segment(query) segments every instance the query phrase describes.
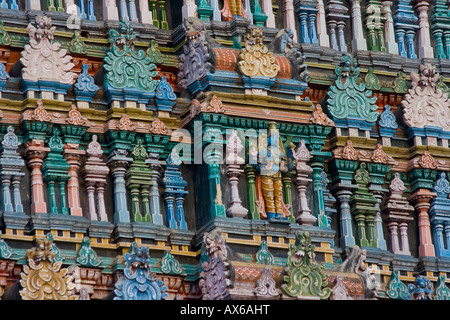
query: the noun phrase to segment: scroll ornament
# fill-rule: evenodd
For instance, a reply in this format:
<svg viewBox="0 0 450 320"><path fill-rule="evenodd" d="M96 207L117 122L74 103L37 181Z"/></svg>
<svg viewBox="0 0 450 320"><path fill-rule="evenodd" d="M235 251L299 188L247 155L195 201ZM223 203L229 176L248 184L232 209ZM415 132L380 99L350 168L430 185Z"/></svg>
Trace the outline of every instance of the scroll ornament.
<svg viewBox="0 0 450 320"><path fill-rule="evenodd" d="M404 113L403 117L406 125L410 127L421 128L428 126L440 127L445 131L450 131L450 103L448 99L448 94L443 92L437 85L439 78L439 73L435 72L435 67L430 64L420 64L420 75L411 71L412 87L406 95L401 103Z"/></svg>
<svg viewBox="0 0 450 320"><path fill-rule="evenodd" d="M54 261L55 254L52 250L52 242L48 239L38 239L36 247L28 250L27 253L28 265L25 265L22 273L20 283L23 289L19 292L23 300L76 300L79 296L71 294L76 285L72 281L72 277L68 275L68 269L61 269L62 261Z"/></svg>
<svg viewBox="0 0 450 320"><path fill-rule="evenodd" d="M275 58L273 55L263 43L264 37L261 28L255 28L245 35L245 48L242 49L239 55L238 68L242 74L248 77L260 76L265 77L272 78L276 77L281 67L275 62Z"/></svg>

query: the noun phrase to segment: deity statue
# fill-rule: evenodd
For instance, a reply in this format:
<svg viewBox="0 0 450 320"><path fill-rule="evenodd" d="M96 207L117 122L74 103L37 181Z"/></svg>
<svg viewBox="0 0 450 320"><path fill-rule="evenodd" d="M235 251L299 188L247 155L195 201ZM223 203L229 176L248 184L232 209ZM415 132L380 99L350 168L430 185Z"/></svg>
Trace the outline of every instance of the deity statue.
<svg viewBox="0 0 450 320"><path fill-rule="evenodd" d="M258 142L258 146L250 146L250 162L260 174L256 176L257 199L258 210L262 218L279 218L286 219L290 216L289 205L285 204L283 200L283 193L282 174L291 171L295 165L294 161L292 149L285 149L279 132L274 121L269 123L268 134L264 133L259 135Z"/></svg>

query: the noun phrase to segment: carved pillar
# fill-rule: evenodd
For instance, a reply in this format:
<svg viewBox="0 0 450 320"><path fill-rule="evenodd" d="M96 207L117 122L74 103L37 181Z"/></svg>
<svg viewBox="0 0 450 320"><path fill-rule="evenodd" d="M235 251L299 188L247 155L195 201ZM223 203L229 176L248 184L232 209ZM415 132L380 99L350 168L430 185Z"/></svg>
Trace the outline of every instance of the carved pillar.
<svg viewBox="0 0 450 320"><path fill-rule="evenodd" d="M417 59L417 58L414 40L417 28L419 28L418 23L418 19L415 15L410 0L398 0L395 6L395 13L393 18L396 37L399 48L399 54L404 57L407 57L411 59ZM405 37L406 35L407 47L406 49L405 45Z"/></svg>
<svg viewBox="0 0 450 320"><path fill-rule="evenodd" d="M330 45L330 41L327 32L326 22L326 18L324 6L324 1L322 0L317 0L317 4L316 8L318 9L317 16L317 33L318 37L319 45L325 47L329 47ZM296 40L293 41L296 42Z"/></svg>
<svg viewBox="0 0 450 320"><path fill-rule="evenodd" d="M13 196L13 200L15 212L24 212L23 207L20 190L22 177L18 175L14 175L12 179Z"/></svg>
<svg viewBox="0 0 450 320"><path fill-rule="evenodd" d="M83 216L80 200L79 189L80 191L79 182L79 177L78 172L81 166L80 161L80 156L84 154L85 152L81 150L78 150L78 145L66 145L64 151L64 156L66 161L70 165L68 173L70 177L68 181L67 187L68 195L68 202L71 215L76 216Z"/></svg>
<svg viewBox="0 0 450 320"><path fill-rule="evenodd" d="M410 198L414 205L415 210L418 212L418 217L419 239L420 242L419 247L419 257L429 256L433 257L435 256L435 252L431 237L431 227L428 212L430 208L430 201L436 197L436 193L434 193L426 189L418 189Z"/></svg>
<svg viewBox="0 0 450 320"><path fill-rule="evenodd" d="M289 206L289 209L290 215L288 219L291 223L295 223L295 218L292 206L293 201L292 200L292 188L291 190L292 184L292 177L294 173L293 172L289 172L287 173L282 175L283 195L283 200L285 204Z"/></svg>
<svg viewBox="0 0 450 320"><path fill-rule="evenodd" d="M361 13L361 0L352 0L352 6L351 10L352 22L353 37L352 46L353 51L362 50L367 51L367 43L363 33L363 29Z"/></svg>
<svg viewBox="0 0 450 320"><path fill-rule="evenodd" d="M344 34L344 30L346 22L351 16L347 15L348 9L341 0L332 0L328 2L326 7L328 27L329 27L330 33L331 47L336 50L343 52L347 52L347 47Z"/></svg>
<svg viewBox="0 0 450 320"><path fill-rule="evenodd" d="M126 1L128 0L119 0L119 10L120 20L125 21L129 21L129 18L127 5Z"/></svg>
<svg viewBox="0 0 450 320"><path fill-rule="evenodd" d="M30 210L31 214L43 213L47 213L47 205L44 196L44 184L42 172L42 168L44 161L43 159L45 158L50 149L44 147L44 140L31 140L26 144L26 148L24 154L28 161L27 163L31 170L31 206Z"/></svg>
<svg viewBox="0 0 450 320"><path fill-rule="evenodd" d="M349 190L341 190L336 193L336 197L339 203L340 219L341 233L340 244L342 248L349 246L353 246L356 244L352 229L352 217L350 211L349 199L353 193Z"/></svg>
<svg viewBox="0 0 450 320"><path fill-rule="evenodd" d="M36 10L41 11L41 5L40 1L32 0L26 0L26 10Z"/></svg>
<svg viewBox="0 0 450 320"><path fill-rule="evenodd" d="M428 19L428 10L430 5L429 1L419 0L415 0L415 10L417 11L419 18L419 33L418 38L419 58L434 58L433 48L431 46L430 31L430 27Z"/></svg>
<svg viewBox="0 0 450 320"><path fill-rule="evenodd" d="M98 137L94 135L86 150L87 160L81 174L84 179L84 184L87 190L88 204L88 218L92 220L108 221L106 213L104 198L104 187L106 184L106 177L109 173L109 169L101 159L103 152L99 143L98 142ZM97 192L97 201L96 203L95 196Z"/></svg>
<svg viewBox="0 0 450 320"><path fill-rule="evenodd" d="M153 223L159 225L163 225L163 218L161 213L160 202L159 182L161 175L162 170L160 165L152 160L148 160L147 162L152 170L151 181L152 184L150 188L150 210L152 214L152 219Z"/></svg>
<svg viewBox="0 0 450 320"><path fill-rule="evenodd" d="M403 195L406 189L404 184L400 177L399 173L395 173L394 178L391 182L389 187L390 191L389 197L388 197L382 210L383 214L386 215L385 221L388 225L391 242L391 251L395 254L411 255L409 247L407 230L409 221L410 222L415 219L410 215L413 213L414 209ZM398 234L400 229L400 235Z"/></svg>
<svg viewBox="0 0 450 320"><path fill-rule="evenodd" d="M20 184L22 177L26 174L21 172L21 171L25 164L24 161L17 152L19 145L18 137L14 133L14 127L9 126L1 144L0 167L0 174L2 182L2 196L1 205L3 213L23 213L23 208L20 193ZM11 189L13 189L13 194L11 194Z"/></svg>
<svg viewBox="0 0 450 320"><path fill-rule="evenodd" d="M316 21L316 17L318 10L315 5L315 1L311 2L312 1L299 1L296 11L298 15L300 23L300 34L299 41L302 43L309 43L316 44L318 43Z"/></svg>
<svg viewBox="0 0 450 320"><path fill-rule="evenodd" d="M297 162L295 181L299 195L299 199L300 205L296 219L299 224L306 225L313 225L318 219L312 215L307 203L306 192L308 185L313 181L307 177L314 171L307 164L311 156L309 151L306 146L304 140L301 140L298 148L294 154L294 158L298 161Z"/></svg>
<svg viewBox="0 0 450 320"><path fill-rule="evenodd" d="M244 147L238 135L236 130L232 130L231 136L227 139L226 160L226 175L229 177L229 181L231 193L230 205L226 212L229 216L236 217L244 217L248 215L248 210L242 206L242 202L239 195L239 191L238 186L239 178L244 171L241 168L241 166L245 161L240 155Z"/></svg>
<svg viewBox="0 0 450 320"><path fill-rule="evenodd" d="M449 227L448 222L450 215L450 201L449 197L450 191L450 184L446 177L446 173L442 172L439 178L434 185L433 190L437 195L431 202L431 206L429 212L432 229L435 251L437 257L450 257L450 248L448 236ZM445 243L444 241L444 227L445 228ZM447 246L444 246L446 241Z"/></svg>
<svg viewBox="0 0 450 320"><path fill-rule="evenodd" d="M349 202L354 190L357 189L357 185L352 184L352 178L353 174L357 168L358 164L356 161L344 160L336 159L329 164L330 175L333 179L332 191L334 194L338 202L338 209L340 224L340 246L343 248L356 245L355 240L353 235L352 216Z"/></svg>
<svg viewBox="0 0 450 320"><path fill-rule="evenodd" d="M256 219L256 220L260 219L259 213L258 210L256 203L256 171L252 166L247 164L246 166L245 164L244 170L246 178L247 196L247 201L249 210L248 215L249 215L249 219Z"/></svg>
<svg viewBox="0 0 450 320"><path fill-rule="evenodd" d="M294 42L297 42L297 36L295 19L294 10L294 1L292 0L284 0L284 9L283 7L284 15L284 22L285 28L288 28L293 31L293 38L292 38Z"/></svg>
<svg viewBox="0 0 450 320"><path fill-rule="evenodd" d="M393 3L392 1L383 1L382 4L385 15L386 18L384 27L385 29L385 38L387 50L387 52L392 54L399 55L399 50L398 52L399 47L395 40L394 22L393 21L391 8Z"/></svg>
<svg viewBox="0 0 450 320"><path fill-rule="evenodd" d="M316 160L320 160L320 158L312 160L314 161L311 163L313 182L313 215L317 218L318 226L321 227L329 228L330 226L328 222L328 219L325 213L325 209L323 191L323 176L322 176L324 167L322 162Z"/></svg>
<svg viewBox="0 0 450 320"><path fill-rule="evenodd" d="M103 18L105 21L108 20L119 20L119 14L118 9L116 4L116 0L104 0L103 3Z"/></svg>
<svg viewBox="0 0 450 320"><path fill-rule="evenodd" d="M263 13L267 15L266 26L266 27L270 28L274 28L276 27L275 22L275 17L273 12L272 1L273 0L261 0L261 5L263 12Z"/></svg>
<svg viewBox="0 0 450 320"><path fill-rule="evenodd" d="M240 169L240 165L232 164L228 164L226 170L226 174L229 178L229 181L231 193L231 203L230 207L226 211L229 216L238 217L244 217L248 215L248 210L242 206L242 202L240 199L238 186L239 178L244 171L244 170Z"/></svg>
<svg viewBox="0 0 450 320"><path fill-rule="evenodd" d="M129 153L123 149L115 149L110 155L107 164L109 168L114 181L114 223L125 222L130 223L130 215L128 210L126 188L125 176L129 165L132 159L125 156Z"/></svg>
<svg viewBox="0 0 450 320"><path fill-rule="evenodd" d="M184 0L184 2L182 8L182 18L183 20L189 17L194 17L196 16L197 6L195 0ZM144 2L148 2L146 1L144 0Z"/></svg>

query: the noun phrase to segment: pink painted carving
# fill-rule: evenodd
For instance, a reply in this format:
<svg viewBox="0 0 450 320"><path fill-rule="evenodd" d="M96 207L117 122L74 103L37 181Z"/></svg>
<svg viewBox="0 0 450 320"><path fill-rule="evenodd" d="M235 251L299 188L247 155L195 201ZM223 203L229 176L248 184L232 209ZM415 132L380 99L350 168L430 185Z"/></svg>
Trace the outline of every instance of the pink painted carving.
<svg viewBox="0 0 450 320"><path fill-rule="evenodd" d="M83 125L87 123L89 121L85 118L84 118L78 110L76 106L76 105L73 104L69 112L68 117L66 120L67 122L68 123L72 125Z"/></svg>
<svg viewBox="0 0 450 320"><path fill-rule="evenodd" d="M437 167L436 161L435 160L432 156L428 150L425 150L418 163L419 163L420 166L425 169L436 169Z"/></svg>
<svg viewBox="0 0 450 320"><path fill-rule="evenodd" d="M437 73L434 66L428 63L420 64L420 74L416 74L415 72L411 72L412 87L406 95L401 103L404 111L404 122L410 127L423 128L426 126L434 126L443 128L444 131L450 131L450 103L448 99L448 94L443 92L436 84L439 80L439 73Z"/></svg>
<svg viewBox="0 0 450 320"><path fill-rule="evenodd" d="M44 108L42 100L38 100L37 102L37 106L34 111L32 117L33 120L44 122L48 122L52 120L52 117L49 116L47 112Z"/></svg>
<svg viewBox="0 0 450 320"><path fill-rule="evenodd" d="M135 129L134 125L126 114L122 114L121 119L120 119L118 124L117 127L119 130L128 131L134 131Z"/></svg>
<svg viewBox="0 0 450 320"><path fill-rule="evenodd" d="M334 122L324 113L323 112L321 105L317 104L314 108L314 111L310 119L310 123L320 125L329 126L334 125Z"/></svg>
<svg viewBox="0 0 450 320"><path fill-rule="evenodd" d="M389 155L383 150L383 146L381 144L377 144L374 151L373 155L371 158L374 163L378 163L385 164L392 163L396 165L396 167L399 163L396 161L395 161L393 157Z"/></svg>
<svg viewBox="0 0 450 320"><path fill-rule="evenodd" d="M150 131L155 134L163 135L167 135L171 133L171 130L167 128L163 122L158 118L157 118L152 122L151 126Z"/></svg>
<svg viewBox="0 0 450 320"><path fill-rule="evenodd" d="M61 49L61 44L58 42L53 42L56 27L51 24L51 18L44 16L36 16L36 27L30 23L27 28L28 34L30 38L30 42L26 45L21 53L22 57L20 61L24 67L22 77L24 80L35 81L41 80L58 82L64 84L73 84L76 76L71 70L75 65L71 62L72 58L65 49Z"/></svg>
<svg viewBox="0 0 450 320"><path fill-rule="evenodd" d="M214 95L211 100L209 104L206 109L207 112L220 113L224 113L225 111L222 101L221 101Z"/></svg>
<svg viewBox="0 0 450 320"><path fill-rule="evenodd" d="M347 141L342 153L342 157L347 160L358 160L358 157L355 149L354 148L352 144L352 142L349 138Z"/></svg>

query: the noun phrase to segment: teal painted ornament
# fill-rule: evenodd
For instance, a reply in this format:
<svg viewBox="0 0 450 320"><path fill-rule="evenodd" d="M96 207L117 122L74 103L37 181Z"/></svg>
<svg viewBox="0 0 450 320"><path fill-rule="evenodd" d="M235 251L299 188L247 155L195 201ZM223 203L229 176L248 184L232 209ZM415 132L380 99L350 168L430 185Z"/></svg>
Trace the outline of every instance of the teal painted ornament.
<svg viewBox="0 0 450 320"><path fill-rule="evenodd" d="M10 248L7 244L2 238L1 240L1 231L0 234L0 259L8 259L11 257L12 253L11 249Z"/></svg>
<svg viewBox="0 0 450 320"><path fill-rule="evenodd" d="M258 251L256 255L256 259L257 263L264 264L270 264L270 265L274 264L274 258L273 256L268 249L268 246L266 240L262 241Z"/></svg>
<svg viewBox="0 0 450 320"><path fill-rule="evenodd" d="M450 300L450 290L445 283L445 278L447 278L443 275L440 275L437 282L436 286L436 290L435 300Z"/></svg>
<svg viewBox="0 0 450 320"><path fill-rule="evenodd" d="M364 84L357 84L356 81L359 75L360 71L355 58L350 55L343 55L341 64L335 68L337 79L334 86L331 86L328 92L328 110L332 117L337 127L357 127L366 130L370 130L378 118L377 106L375 104L377 97L372 97L372 91L366 89Z"/></svg>
<svg viewBox="0 0 450 320"><path fill-rule="evenodd" d="M393 270L390 277L388 284L388 288L386 292L386 293L389 297L389 298L397 300L410 300L410 297L407 286L399 279L399 271L397 270Z"/></svg>
<svg viewBox="0 0 450 320"><path fill-rule="evenodd" d="M82 70L76 81L74 88L75 95L77 100L86 101L91 102L93 95L94 97L100 88L94 83L94 79L88 72L89 67L87 63L82 65Z"/></svg>
<svg viewBox="0 0 450 320"><path fill-rule="evenodd" d="M290 244L288 254L287 265L283 279L285 283L281 287L283 292L289 296L299 298L306 297L323 299L327 299L330 297L332 290L327 287L328 283L326 280L329 275L323 272L324 266L316 262L314 251L315 247L311 242L311 237L308 231L297 234L297 240L296 245Z"/></svg>
<svg viewBox="0 0 450 320"><path fill-rule="evenodd" d="M91 247L91 242L89 237L84 237L82 241L81 246L78 252L76 261L81 265L83 266L90 267L97 267L101 265L102 261L98 259L97 255L93 249Z"/></svg>
<svg viewBox="0 0 450 320"><path fill-rule="evenodd" d="M55 262L57 262L65 260L65 259L61 254L60 250L54 243L54 238L52 233L47 233L46 237L47 239L47 240L51 241L52 245L51 246L51 252L55 254L53 260Z"/></svg>
<svg viewBox="0 0 450 320"><path fill-rule="evenodd" d="M154 96L154 93L160 81L152 79L157 76L156 66L143 50L136 51L134 47L136 39L136 35L133 30L129 21L119 21L119 31L111 29L109 33L110 37L111 49L105 56L103 66L105 70L105 86L107 99L128 100L137 101L140 103L148 103L148 100Z"/></svg>
<svg viewBox="0 0 450 320"><path fill-rule="evenodd" d="M166 79L167 78L163 76L156 90L155 100L159 111L167 111L171 112L173 107L176 103L177 97L173 89L170 85Z"/></svg>
<svg viewBox="0 0 450 320"><path fill-rule="evenodd" d="M183 271L179 263L171 253L169 250L165 251L165 252L161 261L161 271L166 274L176 275L180 275Z"/></svg>

